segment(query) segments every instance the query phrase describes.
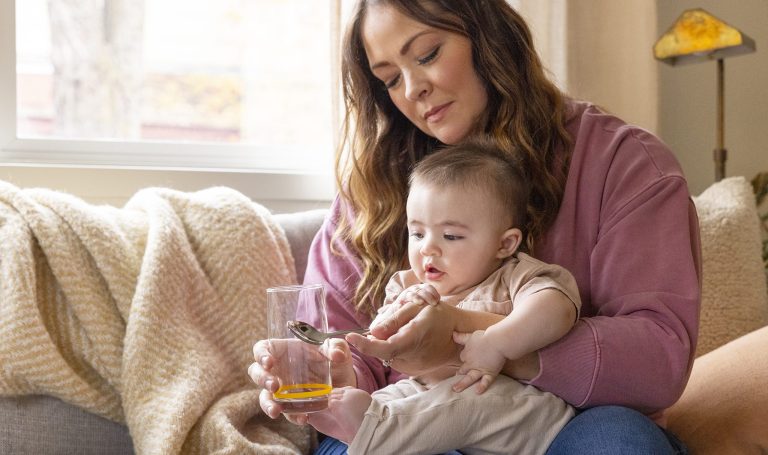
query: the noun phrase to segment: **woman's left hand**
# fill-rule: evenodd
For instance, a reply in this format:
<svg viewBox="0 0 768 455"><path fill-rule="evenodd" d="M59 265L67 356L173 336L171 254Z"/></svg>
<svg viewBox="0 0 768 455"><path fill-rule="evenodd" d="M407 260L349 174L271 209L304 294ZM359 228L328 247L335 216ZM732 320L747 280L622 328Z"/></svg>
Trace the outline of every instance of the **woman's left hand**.
<svg viewBox="0 0 768 455"><path fill-rule="evenodd" d="M448 305L426 306L411 302L405 304L388 318L371 329L372 337L368 338L357 334L346 335L346 340L364 354L373 356L385 361L398 371L410 375L418 375L450 362L457 363L460 349L453 341L452 336L460 310Z"/></svg>

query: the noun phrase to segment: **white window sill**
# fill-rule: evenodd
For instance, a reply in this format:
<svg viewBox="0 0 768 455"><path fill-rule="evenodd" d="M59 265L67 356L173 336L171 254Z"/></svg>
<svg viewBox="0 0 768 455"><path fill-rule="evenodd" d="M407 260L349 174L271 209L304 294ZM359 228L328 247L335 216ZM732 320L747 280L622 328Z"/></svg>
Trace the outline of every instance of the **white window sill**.
<svg viewBox="0 0 768 455"><path fill-rule="evenodd" d="M240 192L276 213L283 213L328 207L334 195L334 180L331 174L317 174L283 171L269 171L222 169L195 169L44 164L0 162L0 179L23 188L37 187L48 188L72 194L90 203L121 206L140 189L148 187L164 187L184 191L195 191L214 186L227 186Z"/></svg>

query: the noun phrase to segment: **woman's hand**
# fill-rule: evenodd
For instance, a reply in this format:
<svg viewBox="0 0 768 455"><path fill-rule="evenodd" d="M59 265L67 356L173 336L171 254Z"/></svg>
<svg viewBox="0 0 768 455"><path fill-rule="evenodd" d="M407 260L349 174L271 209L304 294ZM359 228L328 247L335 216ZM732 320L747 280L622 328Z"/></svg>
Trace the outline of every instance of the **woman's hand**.
<svg viewBox="0 0 768 455"><path fill-rule="evenodd" d="M401 308L408 303L413 303L417 305L429 305L434 306L438 304L440 300L440 296L438 292L432 285L426 284L417 284L404 289L396 299L392 303L383 305L378 311L377 315L370 325L370 328L377 338L385 339L396 332L400 325L394 330L392 330L392 319ZM389 326L383 329L376 327L383 323L389 324ZM419 311L416 311L407 319L409 320Z"/></svg>
<svg viewBox="0 0 768 455"><path fill-rule="evenodd" d="M459 347L453 342L452 335L461 311L449 305L424 306L420 303L408 302L392 314L389 319L383 320L371 330L373 337L369 338L356 334L347 334L346 340L364 354L373 356L389 362L397 371L411 375L421 374L448 363L458 363Z"/></svg>
<svg viewBox="0 0 768 455"><path fill-rule="evenodd" d="M273 419L279 417L284 411L283 405L273 400L273 394L279 387L278 379L272 373L275 363L275 358L269 348L269 341L260 339L253 347L254 358L255 362L250 365L248 372L254 383L262 388L259 397L260 406L266 415ZM325 356L331 360L331 369L333 387L356 386L357 382L352 365L352 357L347 342L340 339L329 339L322 345L321 350ZM288 420L295 424L302 425L307 423L307 414L303 413L284 414ZM279 358L279 353L275 353Z"/></svg>

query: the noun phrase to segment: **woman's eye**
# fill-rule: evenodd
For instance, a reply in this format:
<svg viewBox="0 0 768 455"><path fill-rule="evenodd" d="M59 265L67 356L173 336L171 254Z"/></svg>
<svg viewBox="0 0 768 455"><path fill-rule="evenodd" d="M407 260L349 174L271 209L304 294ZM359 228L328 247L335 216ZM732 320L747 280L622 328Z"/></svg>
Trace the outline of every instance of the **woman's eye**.
<svg viewBox="0 0 768 455"><path fill-rule="evenodd" d="M440 45L434 49L434 50L424 57L417 59L417 60L420 65L424 65L434 60L438 53L440 49Z"/></svg>
<svg viewBox="0 0 768 455"><path fill-rule="evenodd" d="M390 89L394 88L397 84L399 82L400 76L398 75L386 82L385 83L385 88L389 90Z"/></svg>
<svg viewBox="0 0 768 455"><path fill-rule="evenodd" d="M419 240L423 238L423 234L416 232L414 232L409 235L415 239Z"/></svg>

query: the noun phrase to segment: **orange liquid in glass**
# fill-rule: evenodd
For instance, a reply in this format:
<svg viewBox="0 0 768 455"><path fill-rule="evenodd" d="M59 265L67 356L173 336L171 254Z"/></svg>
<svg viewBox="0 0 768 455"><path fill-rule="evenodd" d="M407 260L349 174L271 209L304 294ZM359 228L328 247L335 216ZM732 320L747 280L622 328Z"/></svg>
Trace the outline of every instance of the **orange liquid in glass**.
<svg viewBox="0 0 768 455"><path fill-rule="evenodd" d="M274 393L273 398L283 406L284 412L291 413L307 413L319 411L327 408L328 400L328 396L331 390L331 386L324 384L294 384L281 386L278 391Z"/></svg>

